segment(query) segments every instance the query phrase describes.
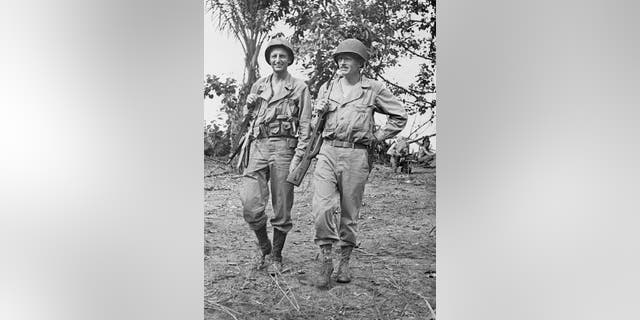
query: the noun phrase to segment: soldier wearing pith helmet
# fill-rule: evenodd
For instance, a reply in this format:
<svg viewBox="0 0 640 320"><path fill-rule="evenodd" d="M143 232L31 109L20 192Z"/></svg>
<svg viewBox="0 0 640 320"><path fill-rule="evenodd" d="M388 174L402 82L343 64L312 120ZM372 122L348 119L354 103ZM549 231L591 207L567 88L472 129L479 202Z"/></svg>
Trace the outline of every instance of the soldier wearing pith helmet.
<svg viewBox="0 0 640 320"><path fill-rule="evenodd" d="M333 256L332 249L334 245L339 248L339 264L336 273L336 280L342 283L351 282L349 263L352 251L357 242L357 221L358 213L361 208L364 189L372 165L368 160L368 146L395 136L406 126L407 114L403 105L382 83L368 78L361 73L370 56L365 45L357 39L347 39L338 44L333 57L337 65L337 76L330 83L321 85L314 111L327 111L323 136L324 142L317 156L317 161L314 173L314 190L312 202L312 211L315 217L315 233L314 242L321 248L321 260L319 268L319 275L316 285L321 288L329 287L333 270ZM386 123L376 130L374 118L375 111L388 116Z"/></svg>
<svg viewBox="0 0 640 320"><path fill-rule="evenodd" d="M291 211L294 199L293 186L286 181L290 165L301 158L309 139L311 111L309 90L303 80L295 78L289 74L288 67L294 62L294 49L286 39L278 38L270 40L265 50L265 58L273 70L272 74L257 80L252 86L247 99L248 112L252 112L255 120L252 133L255 138L250 145L249 162L243 173L240 195L243 207L243 217L255 234L258 241L258 248L253 266L258 270L267 267L269 272L273 274L283 271L282 254L287 234L292 228ZM270 195L274 215L269 220L265 212L266 206ZM267 219L273 228L273 244L269 238L267 228Z"/></svg>

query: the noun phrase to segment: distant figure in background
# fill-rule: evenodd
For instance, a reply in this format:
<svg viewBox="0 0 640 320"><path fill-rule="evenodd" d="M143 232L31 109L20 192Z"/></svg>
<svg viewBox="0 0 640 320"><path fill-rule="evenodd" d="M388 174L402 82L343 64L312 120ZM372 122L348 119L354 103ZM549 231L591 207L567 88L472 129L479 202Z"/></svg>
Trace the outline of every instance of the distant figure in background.
<svg viewBox="0 0 640 320"><path fill-rule="evenodd" d="M385 141L375 141L370 144L368 150L371 165L372 164L377 163L384 164L388 162L387 157L386 151L388 150L389 146ZM373 133L377 131L382 127L376 124L373 129Z"/></svg>
<svg viewBox="0 0 640 320"><path fill-rule="evenodd" d="M409 155L409 145L406 137L399 136L393 144L389 148L386 154L390 156L391 165L394 172L395 173L398 167L406 166L406 163L401 163L404 158ZM402 167L401 170L402 173Z"/></svg>
<svg viewBox="0 0 640 320"><path fill-rule="evenodd" d="M417 156L417 160L419 164L424 165L428 168L435 168L436 158L436 153L430 150L430 139L428 135L424 140L422 145L419 148Z"/></svg>
<svg viewBox="0 0 640 320"><path fill-rule="evenodd" d="M388 162L386 153L388 149L390 146L384 141L379 141L373 145L372 148L371 152L373 157L373 159L372 163L379 163L384 164Z"/></svg>

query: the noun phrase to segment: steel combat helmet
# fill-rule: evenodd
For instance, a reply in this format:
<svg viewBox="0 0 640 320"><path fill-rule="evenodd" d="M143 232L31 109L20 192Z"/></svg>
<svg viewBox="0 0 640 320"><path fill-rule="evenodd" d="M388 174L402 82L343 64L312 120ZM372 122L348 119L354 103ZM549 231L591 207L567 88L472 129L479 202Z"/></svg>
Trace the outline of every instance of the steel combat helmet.
<svg viewBox="0 0 640 320"><path fill-rule="evenodd" d="M356 39L350 38L352 39L347 39L340 42L333 56L334 60L337 64L337 56L342 53L352 53L362 58L365 63L369 58L369 54L366 47L363 43Z"/></svg>
<svg viewBox="0 0 640 320"><path fill-rule="evenodd" d="M269 58L271 50L277 47L281 47L285 49L289 54L290 56L290 60L289 65L291 65L292 64L294 59L293 48L290 42L283 38L273 38L268 44L265 50L265 58L268 64L270 64Z"/></svg>

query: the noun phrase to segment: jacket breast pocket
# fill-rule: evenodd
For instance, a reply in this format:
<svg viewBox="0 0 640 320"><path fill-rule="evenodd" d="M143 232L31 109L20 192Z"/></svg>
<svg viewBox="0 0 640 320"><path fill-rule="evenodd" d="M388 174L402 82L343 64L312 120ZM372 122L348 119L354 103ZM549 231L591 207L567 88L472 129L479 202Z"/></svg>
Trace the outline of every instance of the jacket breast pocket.
<svg viewBox="0 0 640 320"><path fill-rule="evenodd" d="M372 110L373 106L370 106L366 104L358 104L354 106L353 107L355 112L360 113L370 113Z"/></svg>
<svg viewBox="0 0 640 320"><path fill-rule="evenodd" d="M350 130L354 139L360 140L364 138L369 138L372 136L374 128L373 113L372 107L365 104L360 104L354 106L352 110L351 117Z"/></svg>
<svg viewBox="0 0 640 320"><path fill-rule="evenodd" d="M336 114L336 112L330 112L325 115L325 120L324 131L328 132L332 132L335 131L335 130L338 125L339 115Z"/></svg>
<svg viewBox="0 0 640 320"><path fill-rule="evenodd" d="M286 100L284 104L284 114L285 114L292 117L297 117L299 112L298 103L296 99L291 98Z"/></svg>

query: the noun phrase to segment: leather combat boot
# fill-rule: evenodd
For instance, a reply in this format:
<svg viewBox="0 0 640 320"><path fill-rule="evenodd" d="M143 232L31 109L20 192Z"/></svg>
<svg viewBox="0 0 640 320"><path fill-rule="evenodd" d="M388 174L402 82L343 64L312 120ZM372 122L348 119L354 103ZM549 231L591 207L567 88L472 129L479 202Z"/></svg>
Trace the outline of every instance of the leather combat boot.
<svg viewBox="0 0 640 320"><path fill-rule="evenodd" d="M322 255L320 261L319 276L316 285L319 288L328 288L333 270L332 251L332 247L331 243L326 245L320 245Z"/></svg>
<svg viewBox="0 0 640 320"><path fill-rule="evenodd" d="M254 258L254 268L258 270L262 269L266 266L264 262L269 262L266 260L270 260L270 254L272 250L272 246L267 234L266 225L259 229L254 231L258 240L258 246L259 250Z"/></svg>
<svg viewBox="0 0 640 320"><path fill-rule="evenodd" d="M336 281L340 283L349 283L351 280L349 267L349 263L350 257L353 247L354 246L342 246L341 248L339 265L338 268Z"/></svg>
<svg viewBox="0 0 640 320"><path fill-rule="evenodd" d="M281 231L275 228L274 227L273 246L273 250L271 255L272 263L268 267L268 272L273 275L283 272L282 259L282 252L285 242L287 235L287 233Z"/></svg>

